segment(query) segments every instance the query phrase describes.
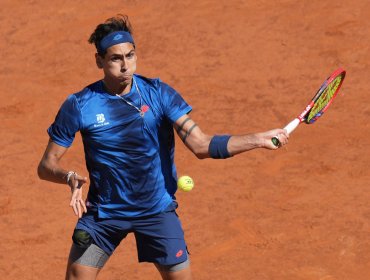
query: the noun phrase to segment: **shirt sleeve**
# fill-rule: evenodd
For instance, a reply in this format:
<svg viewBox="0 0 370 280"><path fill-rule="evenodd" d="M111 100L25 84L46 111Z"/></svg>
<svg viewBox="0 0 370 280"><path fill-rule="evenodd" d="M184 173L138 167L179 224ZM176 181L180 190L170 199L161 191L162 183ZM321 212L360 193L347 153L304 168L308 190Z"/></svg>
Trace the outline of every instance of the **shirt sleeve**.
<svg viewBox="0 0 370 280"><path fill-rule="evenodd" d="M81 119L81 112L75 95L70 95L67 99L62 105L57 115L53 124L49 127L47 131L52 141L61 146L66 147L70 147L75 137L76 132L80 130L82 122Z"/></svg>
<svg viewBox="0 0 370 280"><path fill-rule="evenodd" d="M192 108L190 105L188 105L178 92L168 85L162 82L160 82L160 93L163 109L163 111L165 115L171 122L175 122L176 120L182 116L191 112Z"/></svg>

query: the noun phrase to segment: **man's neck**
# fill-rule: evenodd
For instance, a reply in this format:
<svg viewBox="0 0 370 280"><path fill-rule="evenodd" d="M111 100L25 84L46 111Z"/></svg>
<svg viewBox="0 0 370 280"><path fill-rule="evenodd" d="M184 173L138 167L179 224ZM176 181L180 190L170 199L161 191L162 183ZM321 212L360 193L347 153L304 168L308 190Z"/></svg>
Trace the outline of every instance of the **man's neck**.
<svg viewBox="0 0 370 280"><path fill-rule="evenodd" d="M103 81L104 87L107 92L113 95L124 95L130 92L132 85L132 78L131 81L129 83L125 84L126 83L120 83L122 84L112 82L104 78Z"/></svg>

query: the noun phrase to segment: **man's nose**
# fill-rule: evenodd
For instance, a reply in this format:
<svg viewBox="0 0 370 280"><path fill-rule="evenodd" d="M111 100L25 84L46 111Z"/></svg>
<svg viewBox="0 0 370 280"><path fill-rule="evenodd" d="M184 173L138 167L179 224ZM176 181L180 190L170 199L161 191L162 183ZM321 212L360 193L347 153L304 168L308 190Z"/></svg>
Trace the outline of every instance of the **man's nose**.
<svg viewBox="0 0 370 280"><path fill-rule="evenodd" d="M127 69L127 63L125 59L123 59L121 65L121 72L125 72Z"/></svg>

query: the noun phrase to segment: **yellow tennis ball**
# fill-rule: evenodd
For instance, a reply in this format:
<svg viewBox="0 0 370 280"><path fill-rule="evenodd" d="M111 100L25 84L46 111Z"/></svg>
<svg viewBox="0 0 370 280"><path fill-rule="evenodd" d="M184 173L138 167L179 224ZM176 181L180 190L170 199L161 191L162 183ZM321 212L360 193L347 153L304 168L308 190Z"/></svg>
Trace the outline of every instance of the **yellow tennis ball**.
<svg viewBox="0 0 370 280"><path fill-rule="evenodd" d="M177 184L178 188L182 190L187 192L192 190L194 186L194 182L192 178L188 176L180 176L182 177L178 178Z"/></svg>

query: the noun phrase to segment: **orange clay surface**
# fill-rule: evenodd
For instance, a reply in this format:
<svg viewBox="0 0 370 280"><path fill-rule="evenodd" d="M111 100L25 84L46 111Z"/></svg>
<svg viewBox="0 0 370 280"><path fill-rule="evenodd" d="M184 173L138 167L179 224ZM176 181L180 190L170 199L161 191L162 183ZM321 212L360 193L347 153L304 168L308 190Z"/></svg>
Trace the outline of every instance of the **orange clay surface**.
<svg viewBox="0 0 370 280"><path fill-rule="evenodd" d="M61 104L68 95L101 78L103 74L95 67L94 48L86 42L97 24L118 13L128 14L133 25L138 55L138 73L150 77L159 77L179 91L193 107L192 118L208 134L223 133L242 134L282 127L300 112L327 76L338 67L346 68L347 76L339 95L325 116L314 125L302 125L291 135L289 145L276 151L254 150L227 160L197 160L177 138L176 162L179 175L190 175L196 184L192 192L178 192L179 210L190 252L194 279L315 280L370 280L370 132L369 128L370 2L365 0L339 1L208 0L188 1L157 0L143 1L128 0L92 1L1 0L0 23L0 127L1 131L0 144L0 279L63 279L76 218L69 207L70 192L66 186L38 180L36 168L48 141L47 128L52 122ZM99 280L131 279L150 280L160 279L153 265L138 263L134 238L130 235L119 247L100 274ZM62 160L62 166L87 176L80 135Z"/></svg>

